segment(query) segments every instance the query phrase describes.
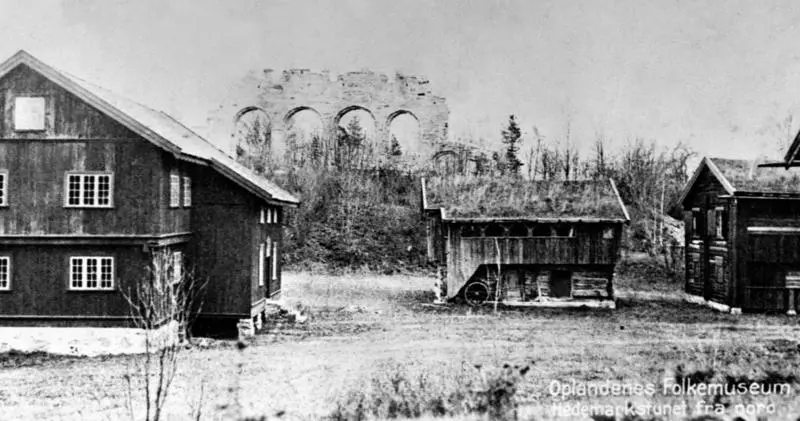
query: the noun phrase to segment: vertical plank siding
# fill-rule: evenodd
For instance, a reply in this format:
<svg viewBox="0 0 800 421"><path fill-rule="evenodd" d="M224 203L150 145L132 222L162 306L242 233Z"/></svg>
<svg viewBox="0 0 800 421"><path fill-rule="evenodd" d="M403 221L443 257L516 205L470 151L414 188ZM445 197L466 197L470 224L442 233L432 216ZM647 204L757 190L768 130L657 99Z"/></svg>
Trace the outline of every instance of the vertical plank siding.
<svg viewBox="0 0 800 421"><path fill-rule="evenodd" d="M498 263L506 270L518 271L520 277L524 278L527 272L533 272L544 270L566 270L573 273L573 289L588 296L595 296L597 291L603 291L602 297L610 297L610 284L613 274L613 268L617 261L622 230L621 224L574 224L575 233L573 237L463 237L458 223L447 223L447 289L448 297L455 297L464 285L478 273L481 268L495 268ZM612 238L603 238L603 228L611 228L613 233Z"/></svg>
<svg viewBox="0 0 800 421"><path fill-rule="evenodd" d="M203 313L207 315L213 314L230 315L249 315L250 308L252 268L255 264L253 260L254 234L253 228L257 221L252 200L244 190L208 167L195 166L190 173L194 184L193 216L191 221L192 241L190 246L198 272L207 278L208 283Z"/></svg>
<svg viewBox="0 0 800 421"><path fill-rule="evenodd" d="M800 199L766 198L739 198L737 211L739 216L740 232L742 246L739 251L740 267L737 292L739 304L742 308L754 310L781 311L789 310L789 294L796 294L796 290L786 288L785 279L787 272L800 270L800 234L793 232L749 232L746 227L800 228Z"/></svg>
<svg viewBox="0 0 800 421"><path fill-rule="evenodd" d="M0 98L3 114L0 120L0 169L8 171L8 207L0 209L0 235L43 235L58 234L109 235L142 235L188 231L188 222L173 222L186 217L187 210L169 208L165 198L165 175L173 164L169 156L150 143L48 80L24 66L20 66L0 80ZM66 172L113 172L113 208L64 208ZM19 95L45 97L45 131L21 132L13 130L14 98Z"/></svg>
<svg viewBox="0 0 800 421"><path fill-rule="evenodd" d="M10 256L13 269L10 291L0 291L0 325L6 324L11 316L24 318L30 316L61 318L70 316L87 317L93 316L125 318L130 315L128 305L120 291L126 291L147 276L147 265L150 260L150 254L143 251L141 247L79 246L43 247L37 246L0 246L0 255ZM76 256L114 256L115 264L114 291L69 291L69 258Z"/></svg>
<svg viewBox="0 0 800 421"><path fill-rule="evenodd" d="M141 244L84 246L73 243L78 238L92 235L110 238L143 238L190 233L189 243L172 246L186 251L186 258L199 276L208 280L203 315L248 318L253 302L280 290L280 273L263 288L257 288L257 243L269 235L281 251L281 229L279 225L258 227L259 200L252 194L209 167L180 161L22 64L0 80L0 170L8 173L7 206L0 207L0 254L12 257L12 290L0 292L0 323L9 316L37 316L41 319L74 317L77 324L85 324L88 316L99 319L124 318L130 313L121 291L142 279L152 258L144 239ZM80 254L112 255L115 259L115 291L67 291L68 258ZM65 208L65 180L67 172L113 172L112 208ZM16 96L45 97L45 129L40 131L15 131L14 126L14 105ZM190 177L192 185L191 206L170 206L170 173ZM10 245L15 241L33 236L43 238L35 245Z"/></svg>
<svg viewBox="0 0 800 421"><path fill-rule="evenodd" d="M735 226L729 222L725 238L717 238L714 225L716 208L723 207L729 218L732 214L729 200L722 198L727 192L722 185L706 166L701 172L692 186L683 204L685 244L685 291L689 294L700 296L724 304L731 304L733 294L731 287L731 257ZM703 230L696 233L693 224L693 209L697 209L698 223Z"/></svg>

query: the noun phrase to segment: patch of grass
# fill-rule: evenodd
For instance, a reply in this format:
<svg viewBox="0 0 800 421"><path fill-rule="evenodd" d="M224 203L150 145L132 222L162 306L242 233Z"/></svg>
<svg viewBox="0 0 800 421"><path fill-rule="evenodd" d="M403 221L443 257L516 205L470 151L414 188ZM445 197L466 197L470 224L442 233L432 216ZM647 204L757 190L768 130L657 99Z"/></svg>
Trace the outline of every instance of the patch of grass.
<svg viewBox="0 0 800 421"><path fill-rule="evenodd" d="M630 258L622 258L616 267L615 287L626 290L640 292L651 292L674 293L683 291L684 284L669 276L661 260L657 258L645 256L637 256Z"/></svg>
<svg viewBox="0 0 800 421"><path fill-rule="evenodd" d="M524 367L505 365L500 369L487 369L481 366L470 366L462 361L461 366L413 367L390 361L379 365L368 380L346 392L337 403L328 419L335 421L373 419L387 419L453 416L468 414L481 414L493 419L516 419L517 404L515 397L520 383L529 370L528 365Z"/></svg>
<svg viewBox="0 0 800 421"><path fill-rule="evenodd" d="M432 306L428 295L435 279L421 276L391 276L360 274L341 276L283 273L284 300L299 303L313 315L306 324L289 324L272 335L261 335L243 351L221 340L206 347L196 346L184 351L169 412L171 419L186 419L187 404L196 401L198 382L207 377L204 410L207 419L230 419L222 408L230 405L228 388L241 387L242 414L258 416L285 411L284 419L317 419L328 417L341 405L344 418L358 401L347 398L360 390L372 390L371 380L378 376L379 390L363 398L368 402L376 395L426 407L420 396L400 385L395 395L391 379L402 378L416 389L442 397L441 403L458 390L480 390L482 371L502 372L503 363L537 360L513 394L521 419L544 419L528 408L547 410L556 399L547 392L551 382L652 382L658 384L681 363L685 373L714 368L716 375L759 380L800 374L800 357L797 346L800 330L796 319L784 316L722 314L697 305L654 297L631 296L621 300L619 309L611 311L581 311L573 309L476 309L460 306ZM8 419L83 419L91 415L103 419L122 419L125 395L120 379L130 358L110 357L102 359L55 359L38 366L14 367L0 370L0 384L4 384L5 394L0 393L0 405ZM794 419L800 411L796 393L774 402L785 411L768 419ZM486 414L464 413L444 417L451 419L484 419ZM434 417L432 408L421 419ZM592 402L585 398L575 397L575 402ZM487 380L502 377L487 374ZM487 368L476 370L475 363Z"/></svg>
<svg viewBox="0 0 800 421"><path fill-rule="evenodd" d="M23 352L12 350L4 353L0 353L0 368L16 368L34 366L40 366L48 362L83 359L81 357L66 356L50 354L42 351L30 352Z"/></svg>

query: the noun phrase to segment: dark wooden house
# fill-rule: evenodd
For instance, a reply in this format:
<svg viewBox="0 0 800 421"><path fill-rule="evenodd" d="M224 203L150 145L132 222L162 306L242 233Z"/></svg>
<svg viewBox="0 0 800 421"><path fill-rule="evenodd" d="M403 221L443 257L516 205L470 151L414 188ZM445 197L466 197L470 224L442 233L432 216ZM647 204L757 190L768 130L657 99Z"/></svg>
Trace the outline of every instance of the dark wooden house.
<svg viewBox="0 0 800 421"><path fill-rule="evenodd" d="M555 182L495 179L479 177L450 177L422 180L422 207L427 230L427 249L429 259L438 264L442 271L442 280L439 286L440 299L462 299L471 304L499 301L509 304L552 306L583 306L614 307L613 281L624 224L629 223L629 216L612 180Z"/></svg>
<svg viewBox="0 0 800 421"><path fill-rule="evenodd" d="M21 325L102 326L127 325L130 310L121 292L145 278L154 251L165 250L194 268L197 276L208 281L201 318L237 321L259 315L268 300L279 295L281 288L280 263L284 207L298 205L295 197L246 168L171 117L47 65L22 50L0 65L0 266L0 326Z"/></svg>
<svg viewBox="0 0 800 421"><path fill-rule="evenodd" d="M757 161L722 159L705 157L700 163L684 189L678 203L685 225L686 292L696 301L705 303L720 310L738 312L742 310L796 312L797 291L800 286L800 172L771 167L760 167Z"/></svg>

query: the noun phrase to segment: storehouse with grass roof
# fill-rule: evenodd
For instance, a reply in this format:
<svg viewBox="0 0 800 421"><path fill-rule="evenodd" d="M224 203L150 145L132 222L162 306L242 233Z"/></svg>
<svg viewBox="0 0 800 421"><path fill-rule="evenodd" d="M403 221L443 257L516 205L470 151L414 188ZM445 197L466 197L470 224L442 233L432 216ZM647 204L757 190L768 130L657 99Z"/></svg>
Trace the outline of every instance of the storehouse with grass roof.
<svg viewBox="0 0 800 421"><path fill-rule="evenodd" d="M797 292L800 287L800 169L785 169L783 164L767 164L754 160L736 160L705 157L700 163L682 192L675 214L682 214L685 225L686 292L691 300L701 302L723 311L777 311L795 314L797 309Z"/></svg>
<svg viewBox="0 0 800 421"><path fill-rule="evenodd" d="M631 220L612 180L582 181L537 181L501 179L484 177L442 177L422 180L422 208L426 223L428 258L440 266L439 300L462 300L472 305L497 301L514 305L614 307L613 280L623 226Z"/></svg>

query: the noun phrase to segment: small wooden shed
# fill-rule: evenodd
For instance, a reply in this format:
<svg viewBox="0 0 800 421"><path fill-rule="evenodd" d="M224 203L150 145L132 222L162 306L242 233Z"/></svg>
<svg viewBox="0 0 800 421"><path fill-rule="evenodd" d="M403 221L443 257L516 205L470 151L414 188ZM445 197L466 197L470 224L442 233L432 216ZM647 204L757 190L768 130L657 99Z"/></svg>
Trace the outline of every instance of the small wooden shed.
<svg viewBox="0 0 800 421"><path fill-rule="evenodd" d="M771 167L760 167L757 161L710 158L706 157L700 163L685 187L678 203L685 225L686 292L695 299L723 311L780 311L796 314L797 292L800 287L800 171Z"/></svg>
<svg viewBox="0 0 800 421"><path fill-rule="evenodd" d="M613 279L624 224L629 222L629 216L612 181L538 181L499 179L483 177L449 177L422 180L422 207L427 230L427 249L429 259L441 268L440 300L462 299L473 305L495 301L520 305L614 307Z"/></svg>

